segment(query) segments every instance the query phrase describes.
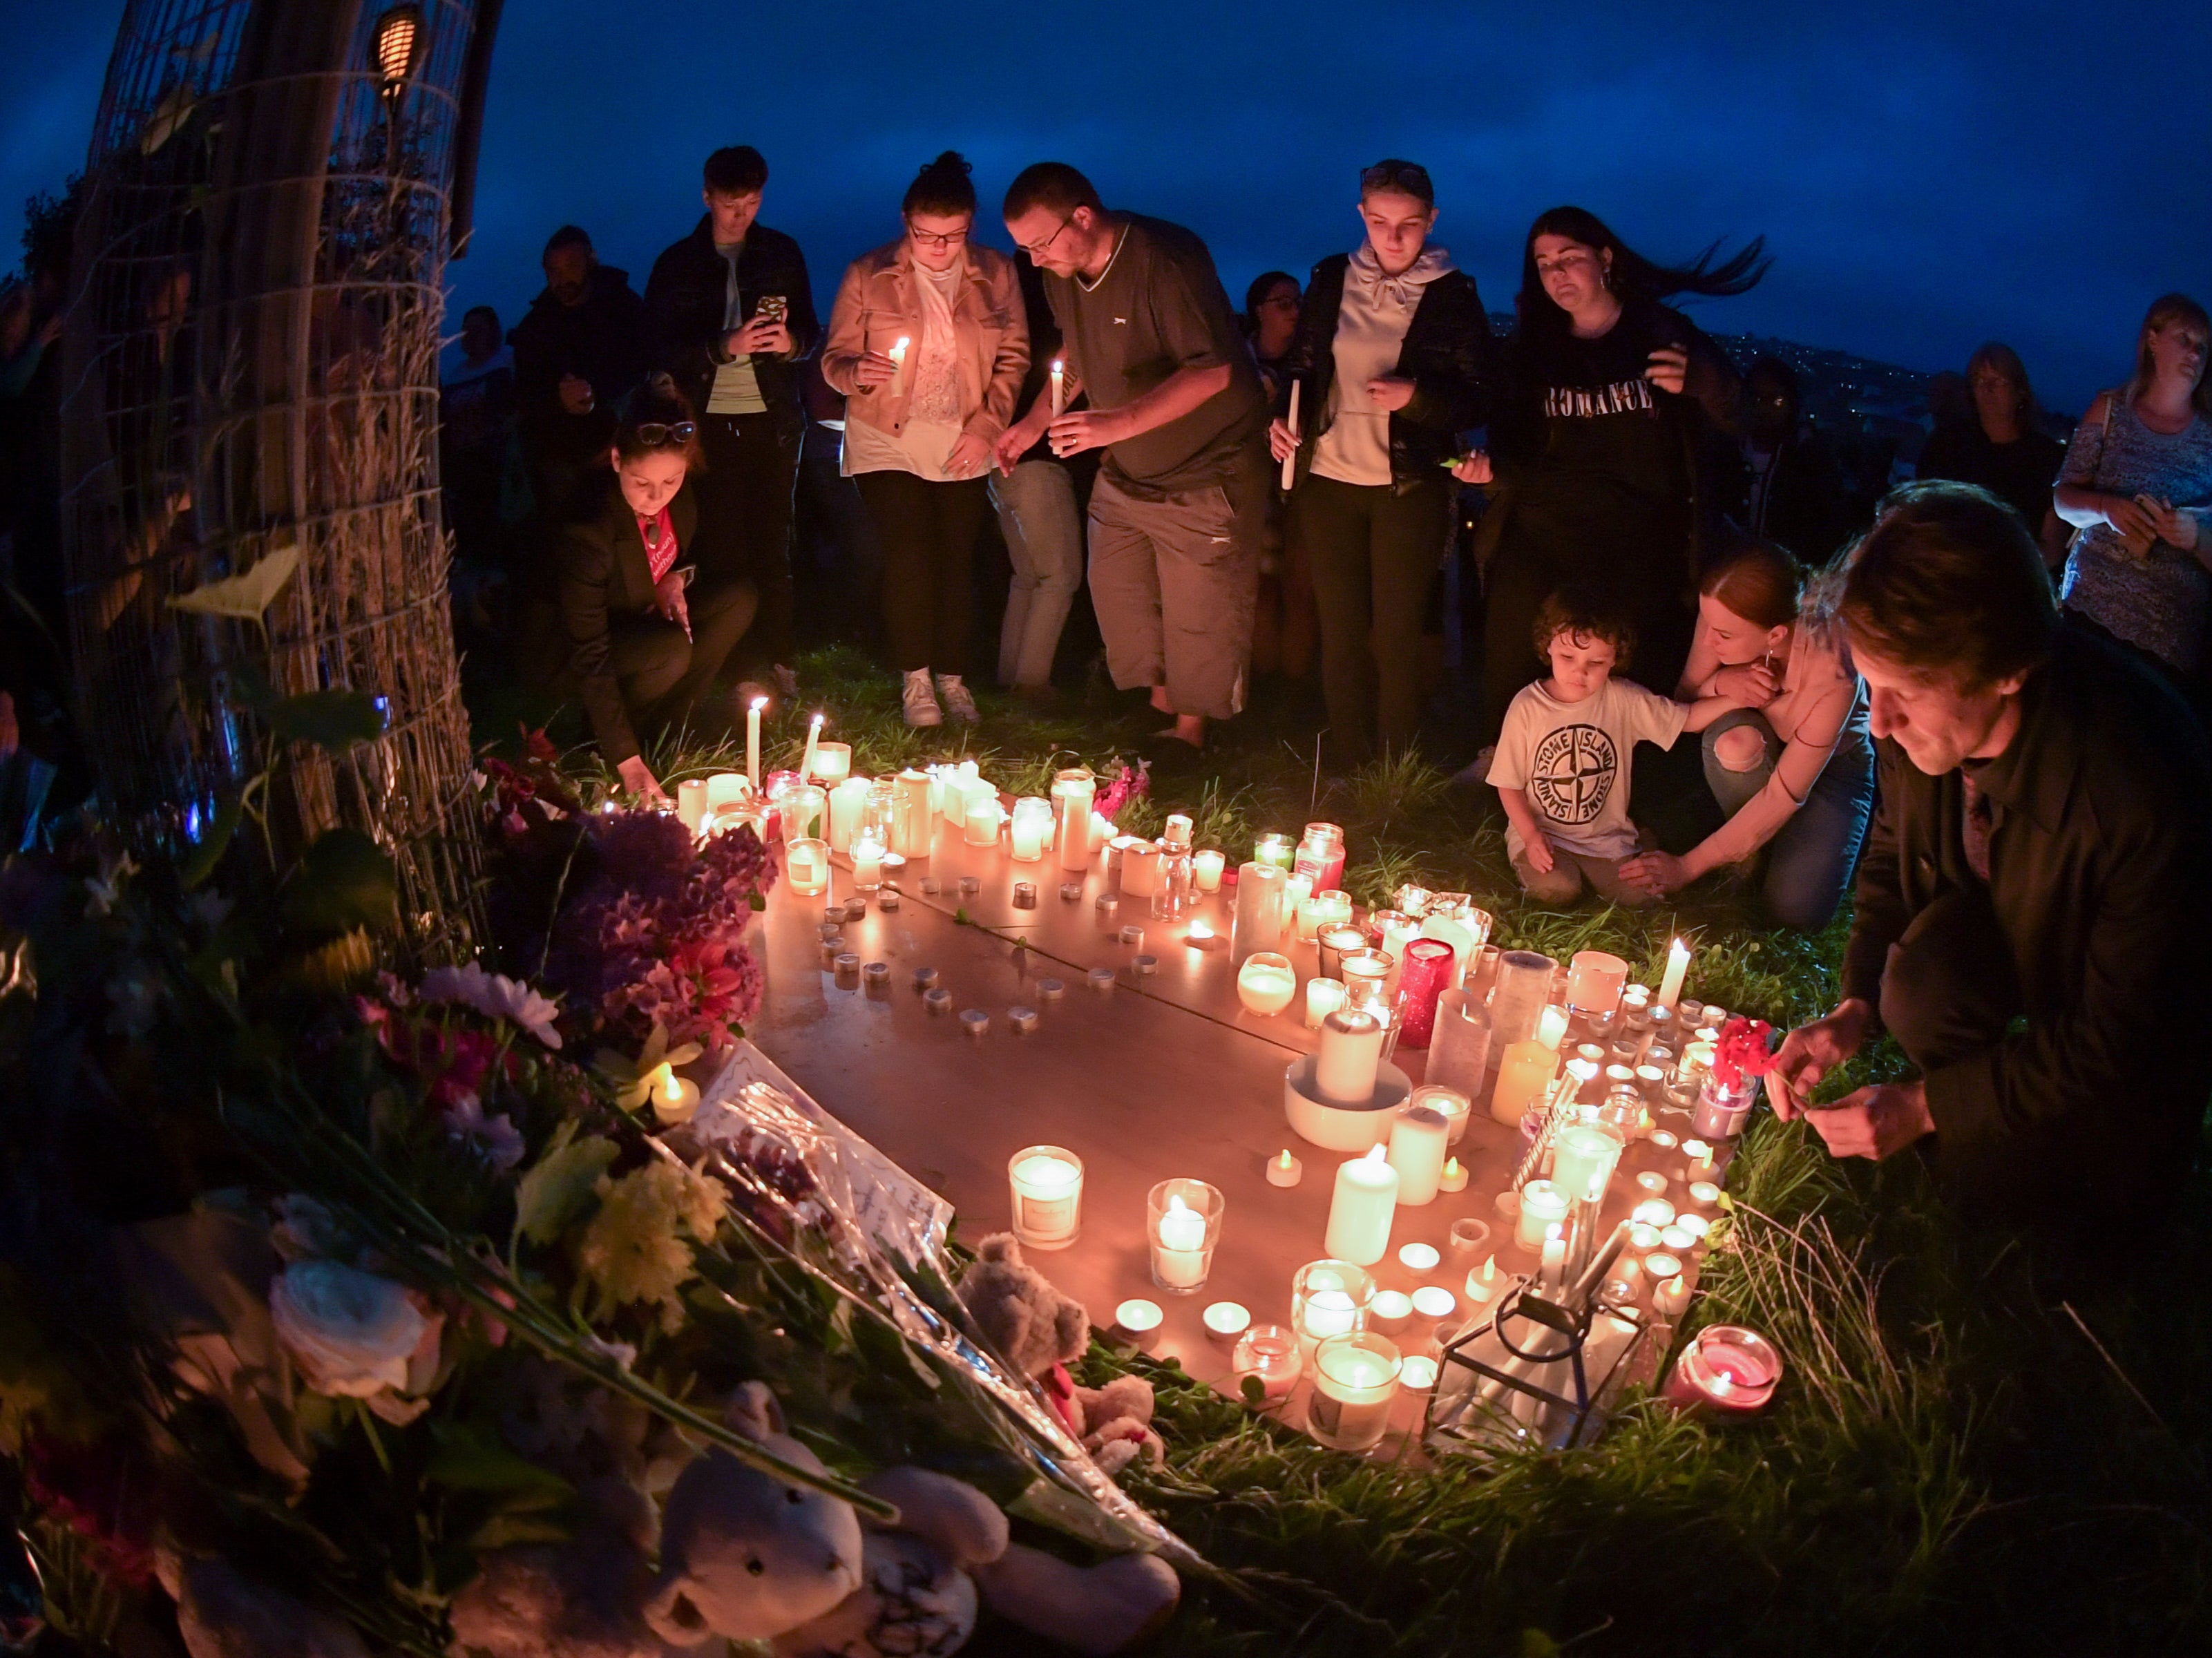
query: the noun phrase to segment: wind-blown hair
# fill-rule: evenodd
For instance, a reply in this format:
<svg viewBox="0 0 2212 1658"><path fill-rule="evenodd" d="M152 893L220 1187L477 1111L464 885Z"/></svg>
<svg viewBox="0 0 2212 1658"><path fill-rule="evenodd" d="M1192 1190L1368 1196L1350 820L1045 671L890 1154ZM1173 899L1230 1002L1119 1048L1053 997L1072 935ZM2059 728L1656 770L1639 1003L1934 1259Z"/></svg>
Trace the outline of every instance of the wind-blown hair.
<svg viewBox="0 0 2212 1658"><path fill-rule="evenodd" d="M1534 243L1539 235L1558 235L1613 257L1607 279L1609 287L1624 300L1636 296L1658 301L1685 294L1710 297L1732 297L1747 291L1761 279L1771 264L1763 235L1753 238L1731 256L1715 263L1722 243L1717 240L1687 265L1662 266L1627 247L1601 220L1584 209L1571 205L1556 207L1537 216L1525 238L1522 278L1516 305L1522 325L1564 331L1570 326L1566 316L1545 291L1536 269Z"/></svg>

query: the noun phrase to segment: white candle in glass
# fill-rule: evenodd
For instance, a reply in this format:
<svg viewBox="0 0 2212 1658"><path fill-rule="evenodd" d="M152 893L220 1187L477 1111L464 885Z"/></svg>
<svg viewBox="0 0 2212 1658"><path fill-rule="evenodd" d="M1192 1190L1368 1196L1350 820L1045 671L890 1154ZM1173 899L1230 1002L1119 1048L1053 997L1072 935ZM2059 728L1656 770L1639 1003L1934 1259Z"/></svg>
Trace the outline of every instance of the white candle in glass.
<svg viewBox="0 0 2212 1658"><path fill-rule="evenodd" d="M1063 872L1080 872L1088 867L1097 847L1091 834L1096 785L1094 778L1085 770L1077 768L1056 775L1050 789L1056 820L1054 841Z"/></svg>
<svg viewBox="0 0 2212 1658"><path fill-rule="evenodd" d="M1247 1011L1261 1017L1273 1017L1289 1005L1296 992L1296 971L1288 958L1277 953L1260 952L1248 957L1238 969L1237 990L1240 1001Z"/></svg>
<svg viewBox="0 0 2212 1658"><path fill-rule="evenodd" d="M817 742L813 747L809 778L831 787L848 780L851 766L851 749L849 744L839 742Z"/></svg>
<svg viewBox="0 0 2212 1658"><path fill-rule="evenodd" d="M1193 853L1193 879L1195 889L1200 892L1210 893L1218 891L1220 888L1225 864L1225 854L1218 850L1202 850Z"/></svg>
<svg viewBox="0 0 2212 1658"><path fill-rule="evenodd" d="M1542 1045L1557 1052L1560 1048L1569 1024L1568 1016L1565 1008L1551 1004L1544 1008L1538 1019L1536 1038Z"/></svg>
<svg viewBox="0 0 2212 1658"><path fill-rule="evenodd" d="M1306 1029L1319 1030L1328 1015L1344 1005L1347 993L1346 987L1341 981L1316 977L1306 981L1306 1007L1304 1021Z"/></svg>
<svg viewBox="0 0 2212 1658"><path fill-rule="evenodd" d="M1001 811L994 793L988 797L972 792L968 801L963 833L965 843L973 846L995 846L999 841Z"/></svg>
<svg viewBox="0 0 2212 1658"><path fill-rule="evenodd" d="M742 804L745 800L750 788L746 775L741 773L729 772L711 774L706 780L706 808L708 813Z"/></svg>
<svg viewBox="0 0 2212 1658"><path fill-rule="evenodd" d="M1686 1310L1690 1299L1690 1290L1684 1278L1679 1273L1657 1282L1653 1285L1652 1297L1655 1311L1662 1318L1677 1321Z"/></svg>
<svg viewBox="0 0 2212 1658"><path fill-rule="evenodd" d="M1656 1003L1657 1006L1673 1009L1679 1004L1691 957L1691 950L1683 940L1677 938L1673 941Z"/></svg>
<svg viewBox="0 0 2212 1658"><path fill-rule="evenodd" d="M867 779L848 777L830 790L830 841L833 852L845 852L851 848L871 786Z"/></svg>
<svg viewBox="0 0 2212 1658"><path fill-rule="evenodd" d="M1356 1330L1373 1297L1372 1279L1352 1264L1323 1260L1303 1267L1294 1279L1293 1319L1296 1333L1303 1340L1317 1341Z"/></svg>
<svg viewBox="0 0 2212 1658"><path fill-rule="evenodd" d="M1445 989L1458 988L1464 979L1468 963L1479 944L1474 932L1462 922L1449 916L1428 916L1422 923L1419 936L1439 940L1451 945L1455 958L1447 975Z"/></svg>
<svg viewBox="0 0 2212 1658"><path fill-rule="evenodd" d="M1437 1195L1448 1145L1449 1124L1443 1114L1425 1105L1414 1105L1401 1112L1391 1127L1387 1160L1400 1175L1395 1202L1414 1207L1432 1202Z"/></svg>
<svg viewBox="0 0 2212 1658"><path fill-rule="evenodd" d="M1311 895L1311 876L1293 873L1285 878L1282 901L1284 908L1283 927L1285 936L1305 936L1297 933L1300 908Z"/></svg>
<svg viewBox="0 0 2212 1658"><path fill-rule="evenodd" d="M1283 917L1281 895L1286 873L1279 865L1253 862L1240 866L1232 943L1232 958L1240 963L1255 952L1275 952L1280 950Z"/></svg>
<svg viewBox="0 0 2212 1658"><path fill-rule="evenodd" d="M1122 851L1120 877L1120 891L1126 896L1150 898L1156 890L1159 862L1158 847L1156 843L1133 838Z"/></svg>
<svg viewBox="0 0 2212 1658"><path fill-rule="evenodd" d="M1344 1105L1364 1105L1373 1097L1384 1033L1381 1022L1365 1011L1344 1006L1323 1017L1315 1071L1316 1091L1325 1100Z"/></svg>
<svg viewBox="0 0 2212 1658"><path fill-rule="evenodd" d="M1009 835L1012 860L1018 862L1040 862L1051 837L1052 811L1049 803L1042 798L1028 797L1017 800L1010 821Z"/></svg>
<svg viewBox="0 0 2212 1658"><path fill-rule="evenodd" d="M786 877L791 892L802 896L819 896L828 889L829 880L826 844L819 840L802 837L787 842L785 850Z"/></svg>
<svg viewBox="0 0 2212 1658"><path fill-rule="evenodd" d="M850 853L852 860L854 886L864 890L878 888L882 884L882 869L884 849L877 841L864 835L852 844Z"/></svg>
<svg viewBox="0 0 2212 1658"><path fill-rule="evenodd" d="M1555 1139L1552 1181L1575 1201L1600 1202L1624 1149L1622 1140L1605 1129L1592 1124L1575 1123L1560 1130Z"/></svg>
<svg viewBox="0 0 2212 1658"><path fill-rule="evenodd" d="M1181 1195L1170 1195L1166 1209L1158 1217L1157 1241L1152 1254L1154 1273L1164 1287L1185 1291L1202 1285L1206 1277L1206 1218L1189 1207Z"/></svg>
<svg viewBox="0 0 2212 1658"><path fill-rule="evenodd" d="M1548 1180L1531 1180L1522 1188L1519 1219L1516 1224L1516 1240L1523 1248L1536 1249L1543 1243L1547 1226L1565 1222L1570 1206L1567 1194Z"/></svg>
<svg viewBox="0 0 2212 1658"><path fill-rule="evenodd" d="M1036 1145L1017 1153L1009 1163L1015 1235L1025 1247L1048 1249L1063 1248L1075 1242L1079 1233L1084 1169L1079 1157L1059 1146Z"/></svg>
<svg viewBox="0 0 2212 1658"><path fill-rule="evenodd" d="M1334 1449L1363 1450L1378 1443L1387 1430L1403 1361L1398 1347L1384 1337L1369 1332L1331 1338L1316 1351L1314 1391L1308 1406L1309 1427L1316 1439Z"/></svg>
<svg viewBox="0 0 2212 1658"><path fill-rule="evenodd" d="M1408 1106L1421 1105L1436 1111L1444 1118L1448 1126L1448 1145L1455 1145L1461 1141L1471 1113L1471 1101L1465 1093L1440 1084L1430 1083L1414 1090L1408 1102Z"/></svg>
<svg viewBox="0 0 2212 1658"><path fill-rule="evenodd" d="M1387 1147L1377 1145L1364 1157L1352 1159L1339 1166L1323 1245L1329 1256L1364 1266L1378 1262L1386 1253L1400 1185L1400 1175L1387 1160Z"/></svg>

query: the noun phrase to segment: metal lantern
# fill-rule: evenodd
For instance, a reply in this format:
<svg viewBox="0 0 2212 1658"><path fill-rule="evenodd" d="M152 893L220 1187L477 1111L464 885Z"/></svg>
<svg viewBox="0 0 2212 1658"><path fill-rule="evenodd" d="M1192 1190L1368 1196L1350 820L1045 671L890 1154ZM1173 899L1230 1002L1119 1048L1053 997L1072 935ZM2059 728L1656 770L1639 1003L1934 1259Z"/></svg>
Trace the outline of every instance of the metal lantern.
<svg viewBox="0 0 2212 1658"><path fill-rule="evenodd" d="M1650 1326L1638 1309L1591 1296L1575 1307L1567 1294L1547 1296L1524 1274L1498 1298L1492 1310L1443 1347L1424 1425L1424 1441L1433 1453L1486 1455L1516 1447L1560 1449L1587 1444L1599 1434L1620 1388L1649 1353Z"/></svg>

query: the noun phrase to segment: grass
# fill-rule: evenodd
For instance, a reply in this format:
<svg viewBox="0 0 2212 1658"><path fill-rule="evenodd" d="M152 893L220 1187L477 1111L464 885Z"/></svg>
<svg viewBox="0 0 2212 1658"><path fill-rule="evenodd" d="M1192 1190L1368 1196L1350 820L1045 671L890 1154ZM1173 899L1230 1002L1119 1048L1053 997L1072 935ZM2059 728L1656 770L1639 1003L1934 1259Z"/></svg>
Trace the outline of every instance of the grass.
<svg viewBox="0 0 2212 1658"><path fill-rule="evenodd" d="M1425 1470L1333 1454L1148 1361L1170 1456L1158 1476L1129 1475L1130 1488L1235 1580L1194 1587L1153 1652L1182 1655L1445 1654L2168 1654L2212 1649L2211 1300L2202 1190L2177 1246L2126 1284L2085 1277L2014 1241L1967 1236L1949 1223L1914 1163L1838 1165L1802 1128L1759 1118L1729 1176L1736 1221L1706 1266L1696 1320L1741 1318L1775 1338L1790 1368L1773 1408L1759 1421L1708 1428L1635 1398L1591 1449ZM1678 932L1697 942L1696 993L1786 1026L1831 1005L1847 917L1811 938L1765 928L1742 891L1705 887L1648 914L1522 905L1504 859L1497 810L1419 753L1389 756L1344 777L1316 772L1310 726L1293 698L1274 698L1222 733L1205 756L1165 762L1128 823L1150 828L1170 808L1192 812L1200 843L1241 850L1257 832L1324 817L1344 823L1352 855L1346 884L1370 903L1407 880L1473 894L1496 914L1498 940L1558 956L1590 946L1613 950L1650 980ZM861 772L968 753L1003 787L1038 793L1054 766L1133 755L1155 718L1115 698L1042 718L986 699L981 730L907 731L890 679L850 652L810 657L803 671ZM733 750L690 738L651 756L665 780L728 766ZM786 711L769 731L769 763L796 762L804 714ZM1887 1047L1853 1062L1832 1090L1894 1072L1899 1057ZM1000 1630L969 1650L1012 1655L1034 1649Z"/></svg>

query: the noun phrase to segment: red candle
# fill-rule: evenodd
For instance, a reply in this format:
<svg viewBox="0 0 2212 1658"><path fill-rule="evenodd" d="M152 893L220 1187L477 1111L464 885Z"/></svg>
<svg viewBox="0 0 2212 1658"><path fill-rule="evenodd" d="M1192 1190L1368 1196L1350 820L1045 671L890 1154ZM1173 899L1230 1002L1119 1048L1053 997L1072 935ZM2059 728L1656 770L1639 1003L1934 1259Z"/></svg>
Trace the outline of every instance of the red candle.
<svg viewBox="0 0 2212 1658"><path fill-rule="evenodd" d="M1432 1038L1440 993L1447 987L1455 954L1450 944L1442 940L1419 937L1406 943L1401 964L1398 1013L1400 1047L1425 1050Z"/></svg>
<svg viewBox="0 0 2212 1658"><path fill-rule="evenodd" d="M1668 1378L1662 1396L1680 1409L1719 1416L1746 1417L1762 1409L1771 1397L1784 1369L1781 1356L1764 1337L1743 1327L1719 1325L1706 1327L1686 1347Z"/></svg>

